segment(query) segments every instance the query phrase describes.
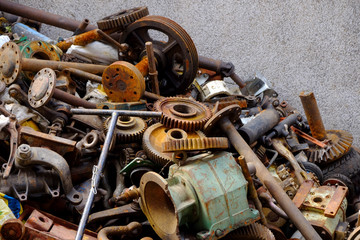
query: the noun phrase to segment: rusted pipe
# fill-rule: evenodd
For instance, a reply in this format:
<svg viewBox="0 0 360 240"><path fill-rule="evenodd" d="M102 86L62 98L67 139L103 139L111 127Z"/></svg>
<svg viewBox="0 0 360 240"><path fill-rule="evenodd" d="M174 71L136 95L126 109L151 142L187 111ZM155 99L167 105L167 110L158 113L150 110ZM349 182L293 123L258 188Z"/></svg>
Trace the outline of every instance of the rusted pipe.
<svg viewBox="0 0 360 240"><path fill-rule="evenodd" d="M54 61L35 59L22 58L21 61L22 70L24 71L28 71L37 72L44 68L50 68L54 70L62 69L67 68L73 68L81 70L87 72L95 74L102 74L107 66L103 65L90 64L71 62L66 62Z"/></svg>
<svg viewBox="0 0 360 240"><path fill-rule="evenodd" d="M265 216L262 210L262 205L258 197L257 191L254 185L248 166L246 163L244 156L240 155L236 160L242 169L243 174L245 178L248 183L248 190L250 198L254 201L254 203L260 214L262 224L267 225L267 221Z"/></svg>
<svg viewBox="0 0 360 240"><path fill-rule="evenodd" d="M116 226L106 227L100 230L97 237L98 240L109 240L109 237L114 236L121 238L125 236L130 237L136 236L140 234L142 229L142 225L140 223L136 222L132 222L125 226Z"/></svg>
<svg viewBox="0 0 360 240"><path fill-rule="evenodd" d="M306 117L310 127L311 133L313 137L319 140L323 140L327 138L327 136L320 112L313 92L308 93L302 92L300 93L300 97L305 113Z"/></svg>
<svg viewBox="0 0 360 240"><path fill-rule="evenodd" d="M239 154L244 156L247 163L253 163L256 168L258 178L262 181L279 204L295 225L305 237L309 240L321 240L321 238L311 225L305 218L300 211L294 204L282 188L276 181L260 160L249 146L237 131L235 127L231 122L228 117L223 117L219 122L220 126L223 131L228 137L230 141Z"/></svg>
<svg viewBox="0 0 360 240"><path fill-rule="evenodd" d="M98 30L96 29L77 35L73 36L62 41L56 44L61 50L65 52L67 50L73 45L85 46L86 45L94 41L103 39L102 38L102 36L98 34Z"/></svg>
<svg viewBox="0 0 360 240"><path fill-rule="evenodd" d="M140 62L135 65L135 67L139 70L142 75L143 76L144 76L148 75L149 71L149 62L148 57L144 57Z"/></svg>
<svg viewBox="0 0 360 240"><path fill-rule="evenodd" d="M150 80L152 84L152 89L154 93L159 95L160 94L158 78L158 73L156 69L156 60L154 54L153 46L152 42L146 42L145 47L146 45L146 51L148 59L149 74Z"/></svg>
<svg viewBox="0 0 360 240"><path fill-rule="evenodd" d="M163 96L153 93L145 91L144 94L145 97L156 100L159 100L164 98Z"/></svg>
<svg viewBox="0 0 360 240"><path fill-rule="evenodd" d="M107 42L116 46L120 52L126 51L128 48L122 44L121 44L109 35L101 30L99 29L97 29L97 33L101 36L103 40L107 41Z"/></svg>
<svg viewBox="0 0 360 240"><path fill-rule="evenodd" d="M50 13L41 10L17 3L6 0L0 0L0 11L2 11L33 20L50 25L64 29L74 32L78 27L81 23L81 22L73 19ZM98 28L93 25L88 25L86 29L88 31Z"/></svg>
<svg viewBox="0 0 360 240"><path fill-rule="evenodd" d="M77 35L82 33L86 31L85 30L89 24L90 23L89 19L85 18L85 20L84 18L78 27L74 32L74 35Z"/></svg>
<svg viewBox="0 0 360 240"><path fill-rule="evenodd" d="M59 89L55 88L54 92L53 97L54 98L58 100L62 101L69 104L73 106L79 107L79 106L90 109L96 109L96 104L85 100L81 98L75 96Z"/></svg>

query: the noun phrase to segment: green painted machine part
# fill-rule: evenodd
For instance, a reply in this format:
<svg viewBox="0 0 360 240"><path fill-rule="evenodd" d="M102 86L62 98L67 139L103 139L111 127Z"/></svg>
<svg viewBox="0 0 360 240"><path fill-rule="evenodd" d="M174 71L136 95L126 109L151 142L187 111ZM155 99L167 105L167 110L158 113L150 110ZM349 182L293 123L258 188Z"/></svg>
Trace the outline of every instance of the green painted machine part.
<svg viewBox="0 0 360 240"><path fill-rule="evenodd" d="M201 157L182 166L174 165L170 166L168 179L164 179L158 174L154 172L149 172L143 175L140 182L141 208L155 231L162 239L180 239L179 232L179 227L184 226L192 231L197 232L197 238L202 239L217 239L222 237L231 231L240 227L248 225L256 221L260 218L258 211L249 207L247 197L247 182L244 177L241 168L236 162L231 153L225 152L220 152Z"/></svg>
<svg viewBox="0 0 360 240"><path fill-rule="evenodd" d="M45 60L60 61L61 57L63 53L61 49L60 49L55 45L42 41L26 41L28 40L20 42L17 44L19 47L23 57L26 58L32 58ZM22 72L22 76L29 84L31 80L32 80L36 73L29 71L24 71L26 72Z"/></svg>
<svg viewBox="0 0 360 240"><path fill-rule="evenodd" d="M344 186L325 186L315 187L312 181L306 180L300 187L293 200L294 204L300 209L304 216L311 224L323 239L335 239L335 235L338 225L346 221L347 198L345 198L348 189Z"/></svg>

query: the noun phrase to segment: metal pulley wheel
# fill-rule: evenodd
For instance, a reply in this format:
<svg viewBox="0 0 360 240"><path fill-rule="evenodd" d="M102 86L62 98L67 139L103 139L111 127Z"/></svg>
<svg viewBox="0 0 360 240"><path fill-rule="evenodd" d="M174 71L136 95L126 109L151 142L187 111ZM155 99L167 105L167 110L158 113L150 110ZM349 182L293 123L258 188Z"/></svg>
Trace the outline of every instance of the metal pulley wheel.
<svg viewBox="0 0 360 240"><path fill-rule="evenodd" d="M159 73L159 83L161 96L169 96L181 93L194 81L198 67L198 55L194 43L190 37L182 27L173 21L167 18L159 16L146 16L128 26L123 33L120 39L120 43L127 43L130 47L130 56L120 57L132 62L137 62L146 54L145 47L145 43L149 41L153 43L154 52L157 65L157 69Z"/></svg>
<svg viewBox="0 0 360 240"><path fill-rule="evenodd" d="M134 8L120 11L120 12L113 14L102 19L97 22L98 28L105 31L106 30L122 30L128 25L143 17L148 15L149 13L148 8L146 7L136 7L138 8Z"/></svg>

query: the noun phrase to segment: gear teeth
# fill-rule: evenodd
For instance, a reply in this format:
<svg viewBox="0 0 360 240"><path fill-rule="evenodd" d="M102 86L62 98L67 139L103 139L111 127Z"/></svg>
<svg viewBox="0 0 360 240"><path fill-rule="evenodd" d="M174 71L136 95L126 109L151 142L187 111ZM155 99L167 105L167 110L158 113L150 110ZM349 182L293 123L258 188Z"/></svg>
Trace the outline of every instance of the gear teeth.
<svg viewBox="0 0 360 240"><path fill-rule="evenodd" d="M119 129L119 120L117 126L114 131L116 138L119 143L123 143L136 142L142 139L143 134L147 128L147 126L146 122L142 119L138 117L131 117L131 119L135 122L133 126L129 128L123 129ZM108 126L111 118L107 118L104 122L104 129L107 133L108 130Z"/></svg>
<svg viewBox="0 0 360 240"><path fill-rule="evenodd" d="M208 138L206 137L204 138L181 139L175 140L171 140L163 143L163 148L164 152L183 151L203 150L212 149L226 149L229 147L228 138L218 137Z"/></svg>
<svg viewBox="0 0 360 240"><path fill-rule="evenodd" d="M315 146L308 149L307 154L309 161L314 163L321 164L325 164L329 162L335 161L345 155L350 149L352 145L353 139L352 135L346 131L338 130L326 130L328 137L331 141L326 149Z"/></svg>
<svg viewBox="0 0 360 240"><path fill-rule="evenodd" d="M271 240L275 240L275 238L273 234L270 229L263 225L258 223L253 223L253 224L243 227L237 229L231 232L224 237L224 240Z"/></svg>
<svg viewBox="0 0 360 240"><path fill-rule="evenodd" d="M179 128L184 130L188 132L192 132L203 129L203 128L207 121L211 118L212 114L211 110L203 104L197 101L186 98L174 97L168 97L157 101L154 105L154 110L163 113L162 117L160 118L160 122L169 128ZM184 112L179 111L175 110L176 107L183 108ZM188 112L194 113L190 117Z"/></svg>
<svg viewBox="0 0 360 240"><path fill-rule="evenodd" d="M119 30L123 29L128 25L143 17L148 16L149 12L147 7L137 7L139 8L135 8L118 12L118 13L111 15L97 22L98 28L102 30L119 29Z"/></svg>

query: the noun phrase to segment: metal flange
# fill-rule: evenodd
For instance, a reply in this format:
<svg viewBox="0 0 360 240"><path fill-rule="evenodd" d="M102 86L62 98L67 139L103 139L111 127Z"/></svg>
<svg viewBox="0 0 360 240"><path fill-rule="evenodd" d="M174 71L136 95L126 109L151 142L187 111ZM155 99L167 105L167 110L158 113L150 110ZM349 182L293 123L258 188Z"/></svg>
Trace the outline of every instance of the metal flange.
<svg viewBox="0 0 360 240"><path fill-rule="evenodd" d="M18 77L21 70L21 53L19 48L16 44L12 42L4 43L0 50L0 79L8 85L12 84Z"/></svg>
<svg viewBox="0 0 360 240"><path fill-rule="evenodd" d="M48 103L54 94L56 82L56 75L55 71L49 68L44 68L37 73L33 79L30 85L30 87L28 91L28 101L30 105L34 108L38 108Z"/></svg>

